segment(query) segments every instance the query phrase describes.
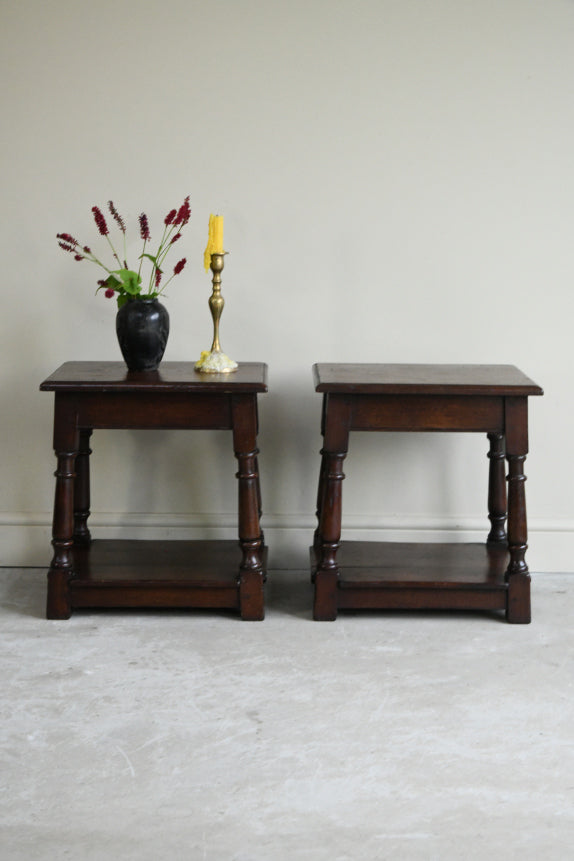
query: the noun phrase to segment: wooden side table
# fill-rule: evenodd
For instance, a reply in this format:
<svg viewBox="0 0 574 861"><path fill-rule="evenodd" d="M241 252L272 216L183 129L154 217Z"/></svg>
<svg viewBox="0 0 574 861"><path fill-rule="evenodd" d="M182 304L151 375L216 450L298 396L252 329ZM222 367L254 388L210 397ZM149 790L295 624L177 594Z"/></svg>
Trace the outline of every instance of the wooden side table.
<svg viewBox="0 0 574 861"><path fill-rule="evenodd" d="M245 362L232 374L202 375L195 371L192 363L165 362L157 372L129 373L121 362L66 362L40 385L40 390L55 392L54 441L57 463L52 542L54 553L48 576L47 618L67 619L74 608L118 607L127 608L237 608L243 619L258 620L264 617L263 583L266 551L260 526L261 502L257 455L257 394L267 392L267 365ZM89 446L93 429L231 429L238 466L238 541L166 541L92 540L87 523L90 511Z"/></svg>
<svg viewBox="0 0 574 861"><path fill-rule="evenodd" d="M509 623L530 623L530 578L525 559L527 528L523 466L528 449L528 396L543 394L542 389L512 365L475 365L317 364L313 368L316 391L323 394L323 444L317 506L318 525L311 554L314 585L314 619L336 620L338 609L453 609L504 610ZM437 431L486 433L490 442L488 508L491 527L486 544L415 544L380 542L343 542L340 547L342 506L343 462L347 453L350 431ZM504 458L508 461L508 496L505 479Z"/></svg>

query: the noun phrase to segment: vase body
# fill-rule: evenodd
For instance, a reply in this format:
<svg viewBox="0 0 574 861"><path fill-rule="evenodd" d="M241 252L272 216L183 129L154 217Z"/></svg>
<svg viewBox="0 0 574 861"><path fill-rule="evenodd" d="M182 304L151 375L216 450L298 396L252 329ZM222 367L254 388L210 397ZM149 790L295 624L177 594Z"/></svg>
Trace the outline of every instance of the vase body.
<svg viewBox="0 0 574 861"><path fill-rule="evenodd" d="M116 318L116 331L121 351L129 371L156 371L164 354L169 332L169 315L167 309L156 299L137 298L128 300L118 311Z"/></svg>

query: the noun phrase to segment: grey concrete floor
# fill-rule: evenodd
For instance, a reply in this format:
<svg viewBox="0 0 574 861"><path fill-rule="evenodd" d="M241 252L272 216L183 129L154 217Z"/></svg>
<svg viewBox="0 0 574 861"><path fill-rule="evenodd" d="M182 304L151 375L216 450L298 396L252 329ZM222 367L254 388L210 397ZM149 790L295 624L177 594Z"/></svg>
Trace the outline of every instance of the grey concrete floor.
<svg viewBox="0 0 574 861"><path fill-rule="evenodd" d="M336 623L313 623L307 571L270 572L265 622L245 623L230 615L194 612L82 612L63 623L44 620L45 571L0 569L0 664L2 680L0 854L2 861L45 859L184 859L216 861L378 861L382 859L574 859L574 768L573 575L533 576L533 624L513 627L488 614L357 613L341 615Z"/></svg>

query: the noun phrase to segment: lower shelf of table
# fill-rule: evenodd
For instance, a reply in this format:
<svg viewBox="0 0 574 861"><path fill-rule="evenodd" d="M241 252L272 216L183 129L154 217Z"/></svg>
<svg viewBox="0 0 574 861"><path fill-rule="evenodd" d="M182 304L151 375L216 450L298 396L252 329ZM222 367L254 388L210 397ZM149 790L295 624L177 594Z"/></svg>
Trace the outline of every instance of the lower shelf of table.
<svg viewBox="0 0 574 861"><path fill-rule="evenodd" d="M463 609L506 610L508 586L505 577L510 555L505 545L372 542L342 542L337 554L339 573L336 600L338 609ZM311 547L311 563L314 572L317 565L316 551Z"/></svg>
<svg viewBox="0 0 574 861"><path fill-rule="evenodd" d="M184 541L108 540L93 540L90 545L73 547L74 575L70 582L71 605L75 608L217 608L240 609L240 566L242 555L238 541ZM266 547L262 554L263 570L266 564Z"/></svg>

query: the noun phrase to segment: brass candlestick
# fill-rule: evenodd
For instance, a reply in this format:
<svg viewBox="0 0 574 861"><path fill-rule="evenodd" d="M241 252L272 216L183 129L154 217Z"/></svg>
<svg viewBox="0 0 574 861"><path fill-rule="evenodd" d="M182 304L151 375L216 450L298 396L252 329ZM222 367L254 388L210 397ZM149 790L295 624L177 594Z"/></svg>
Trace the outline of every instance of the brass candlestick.
<svg viewBox="0 0 574 861"><path fill-rule="evenodd" d="M219 324L224 305L224 300L221 294L221 273L224 267L224 260L225 252L221 253L212 253L210 265L213 275L212 283L213 287L209 300L209 304L214 326L214 333L211 351L203 351L195 365L195 369L204 373L229 373L237 370L238 364L222 352L219 339Z"/></svg>

